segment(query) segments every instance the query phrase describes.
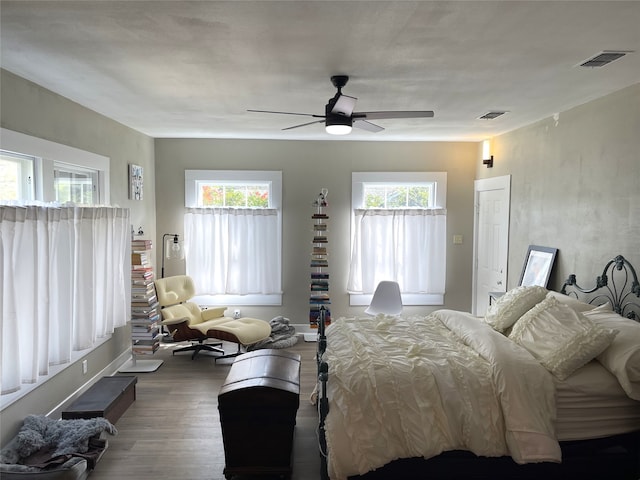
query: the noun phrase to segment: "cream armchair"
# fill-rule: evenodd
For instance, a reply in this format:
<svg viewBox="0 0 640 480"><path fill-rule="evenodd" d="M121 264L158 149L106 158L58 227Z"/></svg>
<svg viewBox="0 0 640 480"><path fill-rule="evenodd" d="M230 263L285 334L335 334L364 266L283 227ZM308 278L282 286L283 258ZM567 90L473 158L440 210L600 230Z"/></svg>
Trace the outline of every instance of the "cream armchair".
<svg viewBox="0 0 640 480"><path fill-rule="evenodd" d="M156 280L155 285L163 319L162 323L176 341L191 341L192 345L176 349L172 352L193 351L192 359L202 350L221 353L216 359L232 357L242 353L242 348L267 338L271 335L271 326L267 321L251 318L243 318L237 319L223 316L227 307L219 307L202 310L196 303L189 301L195 294L195 288L192 278L186 275L180 275ZM238 351L227 355L221 347L222 343L204 343L209 339L232 342L238 345Z"/></svg>

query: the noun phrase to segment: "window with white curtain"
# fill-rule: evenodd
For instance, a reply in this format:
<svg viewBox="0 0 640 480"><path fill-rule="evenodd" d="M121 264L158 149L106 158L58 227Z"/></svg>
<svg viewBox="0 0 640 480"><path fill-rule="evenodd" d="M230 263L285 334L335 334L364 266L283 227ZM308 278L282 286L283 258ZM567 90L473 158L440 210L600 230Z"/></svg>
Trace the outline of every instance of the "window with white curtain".
<svg viewBox="0 0 640 480"><path fill-rule="evenodd" d="M198 294L196 301L202 305L281 305L282 298L281 281L282 245L281 184L281 171L249 171L185 170L185 197L184 238L186 273L194 279Z"/></svg>
<svg viewBox="0 0 640 480"><path fill-rule="evenodd" d="M109 158L57 143L5 129L0 129L0 300L0 383L1 387L0 408L7 406L108 339L116 328L124 325L129 318L130 292L129 274L130 216L129 209L85 206L94 203L109 203ZM71 205L66 202L85 205Z"/></svg>
<svg viewBox="0 0 640 480"><path fill-rule="evenodd" d="M129 277L127 252L130 239L129 209L95 207L6 206L0 206L0 261L3 273L0 278L1 332L1 369L0 376L3 395L20 390L24 384L35 384L48 375L52 366L71 363L74 352L93 348L99 340L107 337L118 327L125 325L128 319L130 302L128 292Z"/></svg>
<svg viewBox="0 0 640 480"><path fill-rule="evenodd" d="M444 303L446 276L446 172L353 172L352 177L352 226L350 267L347 287L351 305L368 305L378 283L383 280L390 280L399 282L404 305L440 305Z"/></svg>

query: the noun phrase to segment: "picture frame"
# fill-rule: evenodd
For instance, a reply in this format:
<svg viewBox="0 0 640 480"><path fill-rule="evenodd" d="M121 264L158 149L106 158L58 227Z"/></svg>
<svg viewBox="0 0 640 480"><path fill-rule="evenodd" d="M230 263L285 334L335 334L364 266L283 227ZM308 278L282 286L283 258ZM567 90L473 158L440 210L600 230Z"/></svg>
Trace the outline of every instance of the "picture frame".
<svg viewBox="0 0 640 480"><path fill-rule="evenodd" d="M520 279L519 286L540 286L547 288L549 280L555 261L558 249L556 248L533 245L529 245Z"/></svg>
<svg viewBox="0 0 640 480"><path fill-rule="evenodd" d="M143 200L143 167L138 165L133 164L129 164L129 198L132 200Z"/></svg>

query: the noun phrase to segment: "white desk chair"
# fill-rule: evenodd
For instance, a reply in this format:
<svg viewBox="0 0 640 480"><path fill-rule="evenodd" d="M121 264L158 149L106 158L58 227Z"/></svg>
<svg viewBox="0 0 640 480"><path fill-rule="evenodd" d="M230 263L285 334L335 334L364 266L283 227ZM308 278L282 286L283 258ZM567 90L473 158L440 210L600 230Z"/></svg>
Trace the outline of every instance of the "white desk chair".
<svg viewBox="0 0 640 480"><path fill-rule="evenodd" d="M377 286L369 306L364 312L371 315L383 314L390 315L399 315L402 311L403 306L402 303L401 295L398 283L393 281L381 281Z"/></svg>

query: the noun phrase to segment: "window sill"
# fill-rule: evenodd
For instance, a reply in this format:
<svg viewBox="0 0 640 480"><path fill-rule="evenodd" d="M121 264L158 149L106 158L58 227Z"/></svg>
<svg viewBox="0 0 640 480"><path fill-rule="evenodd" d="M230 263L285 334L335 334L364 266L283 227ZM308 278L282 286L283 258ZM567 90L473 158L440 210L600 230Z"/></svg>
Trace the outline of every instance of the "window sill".
<svg viewBox="0 0 640 480"><path fill-rule="evenodd" d="M282 294L262 295L253 294L255 295L196 295L190 300L203 307L216 306L282 306Z"/></svg>
<svg viewBox="0 0 640 480"><path fill-rule="evenodd" d="M112 334L98 340L93 347L84 350L72 352L70 362L58 365L53 365L49 367L49 373L38 378L37 382L30 384L22 384L20 389L12 393L7 394L0 396L0 412L27 395L48 381L53 379L59 373L77 364L83 358L107 341L112 338Z"/></svg>
<svg viewBox="0 0 640 480"><path fill-rule="evenodd" d="M444 294L402 294L402 302L404 306L421 306L444 305ZM373 295L355 294L350 294L350 306L366 306L370 305Z"/></svg>

